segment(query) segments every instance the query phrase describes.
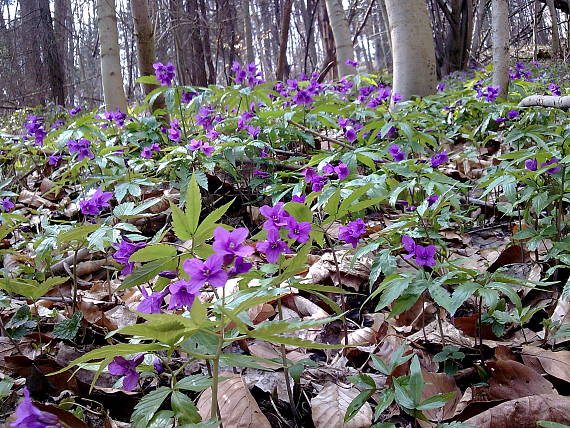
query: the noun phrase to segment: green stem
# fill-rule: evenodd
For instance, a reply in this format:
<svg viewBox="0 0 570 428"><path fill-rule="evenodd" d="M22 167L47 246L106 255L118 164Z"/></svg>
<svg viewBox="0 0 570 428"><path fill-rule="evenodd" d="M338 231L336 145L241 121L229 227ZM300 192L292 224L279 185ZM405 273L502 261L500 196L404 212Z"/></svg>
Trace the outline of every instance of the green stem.
<svg viewBox="0 0 570 428"><path fill-rule="evenodd" d="M298 416L293 394L293 391L291 386L288 367L288 363L286 353L286 349L284 344L281 344L280 347L284 373L287 392L290 403L292 413L295 427L298 426ZM280 297L277 301L278 307L278 316L280 321L284 320L283 319L282 302Z"/></svg>

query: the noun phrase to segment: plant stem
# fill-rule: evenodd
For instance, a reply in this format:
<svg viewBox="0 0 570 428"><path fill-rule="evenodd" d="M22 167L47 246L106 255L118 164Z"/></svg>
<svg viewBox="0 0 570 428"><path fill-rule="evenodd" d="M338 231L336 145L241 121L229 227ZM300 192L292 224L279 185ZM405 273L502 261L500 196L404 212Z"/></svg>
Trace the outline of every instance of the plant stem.
<svg viewBox="0 0 570 428"><path fill-rule="evenodd" d="M219 417L220 423L222 423L221 416L219 412L218 403L218 394L219 372L219 362L221 353L222 353L224 341L224 315L222 311L220 311L220 329L221 329L216 351L215 356L212 363L212 385L211 389L212 391L211 412L210 417L213 418ZM226 288L222 287L222 297L221 306L224 307L225 293L225 289Z"/></svg>
<svg viewBox="0 0 570 428"><path fill-rule="evenodd" d="M77 275L77 255L79 250L79 246L78 248L76 248L74 252L73 265L73 300L72 305L73 305L72 309L73 315L76 311L77 308L78 310L77 303L78 286Z"/></svg>
<svg viewBox="0 0 570 428"><path fill-rule="evenodd" d="M298 426L298 416L296 406L294 400L293 392L290 381L286 351L285 345L281 343L280 347L286 386L288 396L290 403L295 427ZM281 322L283 318L282 304L281 297L277 299L278 309L278 317Z"/></svg>

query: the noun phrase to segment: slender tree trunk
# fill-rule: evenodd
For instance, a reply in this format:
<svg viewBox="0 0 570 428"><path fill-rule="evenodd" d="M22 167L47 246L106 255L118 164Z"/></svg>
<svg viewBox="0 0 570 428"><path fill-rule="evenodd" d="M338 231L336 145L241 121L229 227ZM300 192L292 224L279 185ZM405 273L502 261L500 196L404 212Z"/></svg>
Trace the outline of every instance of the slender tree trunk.
<svg viewBox="0 0 570 428"><path fill-rule="evenodd" d="M247 64L255 62L255 57L253 47L252 27L251 23L250 8L250 0L243 0L243 17L245 33L246 55Z"/></svg>
<svg viewBox="0 0 570 428"><path fill-rule="evenodd" d="M208 71L208 84L214 84L216 81L216 74L215 69L213 63L211 49L210 34L208 25L209 21L208 18L205 4L205 0L199 0L200 16L200 23L203 28L203 40L202 38L203 43L204 57Z"/></svg>
<svg viewBox="0 0 570 428"><path fill-rule="evenodd" d="M506 98L508 95L508 88L509 80L508 67L510 31L508 8L508 0L492 0L492 32L493 54L493 84L500 87L499 98Z"/></svg>
<svg viewBox="0 0 570 428"><path fill-rule="evenodd" d="M401 95L405 99L409 99L412 95L423 96L435 93L436 77L435 53L429 16L426 4L423 0L386 0L386 7L390 29L393 49L392 54L394 71L393 92Z"/></svg>
<svg viewBox="0 0 570 428"><path fill-rule="evenodd" d="M326 6L329 17L334 39L336 53L337 69L340 76L342 76L354 73L354 68L349 65L345 64L345 60L354 60L354 49L352 43L352 39L348 23L343 6L340 0L326 0Z"/></svg>
<svg viewBox="0 0 570 428"><path fill-rule="evenodd" d="M190 60L191 82L194 85L203 86L207 86L208 82L202 38L200 23L200 14L198 2L197 0L189 0L185 3L190 21L190 45L192 53Z"/></svg>
<svg viewBox="0 0 570 428"><path fill-rule="evenodd" d="M101 51L101 71L104 99L107 111L119 110L123 112L127 112L127 101L125 95L122 78L119 51L117 22L115 0L97 0L97 18Z"/></svg>
<svg viewBox="0 0 570 428"><path fill-rule="evenodd" d="M29 80L29 84L26 89L27 93L32 93L23 100L28 105L34 106L45 102L45 98L43 80L44 72L41 57L41 52L38 29L39 23L39 9L36 0L20 0L21 33L20 34L24 67L24 71Z"/></svg>
<svg viewBox="0 0 570 428"><path fill-rule="evenodd" d="M38 0L40 22L39 23L39 32L41 36L42 55L47 67L47 73L52 95L52 100L59 105L64 105L65 101L63 68L61 59L56 41L49 4L49 0Z"/></svg>
<svg viewBox="0 0 570 428"><path fill-rule="evenodd" d="M276 75L276 80L283 80L285 73L287 65L287 60L286 56L288 39L292 6L292 0L285 0L283 4L282 11L282 15L280 29L281 32L280 37L278 63Z"/></svg>
<svg viewBox="0 0 570 428"><path fill-rule="evenodd" d="M549 11L551 17L552 27L552 40L553 58L559 58L561 54L561 50L560 37L556 9L553 0L546 0Z"/></svg>
<svg viewBox="0 0 570 428"><path fill-rule="evenodd" d="M331 27L329 18L325 2L321 0L319 12L319 20L323 42L324 59L322 69L326 68L330 62L335 61L336 56L335 49L335 45L333 33ZM333 77L335 79L338 75L336 67L332 67Z"/></svg>
<svg viewBox="0 0 570 428"><path fill-rule="evenodd" d="M68 16L70 12L70 7L69 0L55 0L54 5L54 22L53 22L56 44L58 53L62 66L61 74L63 82L65 83L67 71L66 68L67 48L69 41L69 34L70 30L67 28L68 20Z"/></svg>
<svg viewBox="0 0 570 428"><path fill-rule="evenodd" d="M303 25L304 27L307 55L310 61L311 69L315 68L317 64L317 54L316 47L314 42L315 14L317 8L317 4L313 4L312 0L307 0L307 4L305 4L305 0L299 0L298 2L303 20ZM303 70L305 73L307 72L306 61Z"/></svg>
<svg viewBox="0 0 570 428"><path fill-rule="evenodd" d="M481 47L481 35L483 26L483 22L485 18L485 15L488 9L489 0L479 0L477 4L477 12L474 33L471 42L471 51L474 57L478 57L479 52Z"/></svg>
<svg viewBox="0 0 570 428"><path fill-rule="evenodd" d="M533 60L536 61L538 54L538 36L539 14L539 4L538 0L534 0L533 9L533 30L532 34L533 54Z"/></svg>

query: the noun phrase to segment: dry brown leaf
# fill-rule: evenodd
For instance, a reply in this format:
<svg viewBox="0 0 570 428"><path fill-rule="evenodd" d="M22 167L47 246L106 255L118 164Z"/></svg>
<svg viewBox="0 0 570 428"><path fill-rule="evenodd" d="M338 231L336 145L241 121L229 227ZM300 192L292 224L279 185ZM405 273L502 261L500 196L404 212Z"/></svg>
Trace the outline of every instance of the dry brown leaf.
<svg viewBox="0 0 570 428"><path fill-rule="evenodd" d="M333 383L330 383L323 388L319 394L311 399L312 418L316 428L370 428L373 413L371 406L367 403L361 408L354 418L345 424L343 422L345 414L349 404L359 393L358 389L351 387L346 388Z"/></svg>
<svg viewBox="0 0 570 428"><path fill-rule="evenodd" d="M466 347L474 347L474 340L466 336L463 332L459 330L446 320L442 320L442 329L446 344L451 344ZM437 320L425 326L425 337L424 335L424 331L421 330L408 337L408 340L413 342L418 341L423 341L426 337L428 343L441 343L442 341Z"/></svg>
<svg viewBox="0 0 570 428"><path fill-rule="evenodd" d="M427 410L423 411L425 416L432 421L439 422L452 418L458 403L462 397L461 391L457 386L454 378L442 373L433 373L422 371L422 376L426 384L425 385L422 391L422 400L425 400L435 395L445 393L455 392L454 397L449 400L444 406L436 409Z"/></svg>
<svg viewBox="0 0 570 428"><path fill-rule="evenodd" d="M489 368L491 376L488 381L487 400L509 400L527 396L545 394L555 394L552 384L533 369L516 361L508 360L499 360L497 361L487 361L487 367Z"/></svg>
<svg viewBox="0 0 570 428"><path fill-rule="evenodd" d="M299 315L305 319L321 319L326 318L330 315L317 305L306 298L299 295L289 295L283 299L283 304L291 309L295 310Z"/></svg>
<svg viewBox="0 0 570 428"><path fill-rule="evenodd" d="M105 312L100 324L101 324L110 331L119 329L136 323L138 317L137 314L132 312L124 306L118 304L117 306Z"/></svg>
<svg viewBox="0 0 570 428"><path fill-rule="evenodd" d="M268 319L276 313L273 307L267 303L263 303L253 307L248 310L248 314L250 319L254 324L258 324Z"/></svg>
<svg viewBox="0 0 570 428"><path fill-rule="evenodd" d="M376 332L372 328L368 327L364 327L353 331L348 333L348 345L355 345L364 346L371 345L376 343Z"/></svg>
<svg viewBox="0 0 570 428"><path fill-rule="evenodd" d="M523 346L522 353L523 361L532 367L537 367L537 362L545 372L554 377L570 382L570 351L557 351L555 352L532 346Z"/></svg>
<svg viewBox="0 0 570 428"><path fill-rule="evenodd" d="M281 354L279 352L271 343L264 341L256 340L251 343L247 345L251 355L258 358L270 359L281 358ZM275 364L261 362L260 365L264 367L271 368L277 368L281 365L276 363Z"/></svg>
<svg viewBox="0 0 570 428"><path fill-rule="evenodd" d="M570 398L556 395L545 394L519 398L515 400L507 401L463 422L478 428L537 428L536 422L540 420L546 420L566 424L570 423Z"/></svg>
<svg viewBox="0 0 570 428"><path fill-rule="evenodd" d="M21 192L18 198L18 202L27 205L31 206L35 208L42 206L49 208L55 208L57 205L48 200L40 196L39 192L33 192L25 189L21 191Z"/></svg>
<svg viewBox="0 0 570 428"><path fill-rule="evenodd" d="M218 388L218 402L219 410L224 428L271 428L269 421L262 412L240 375L226 375L224 372L223 376L229 379L219 383ZM211 412L212 390L209 388L201 394L197 404L198 410L203 420L210 419Z"/></svg>

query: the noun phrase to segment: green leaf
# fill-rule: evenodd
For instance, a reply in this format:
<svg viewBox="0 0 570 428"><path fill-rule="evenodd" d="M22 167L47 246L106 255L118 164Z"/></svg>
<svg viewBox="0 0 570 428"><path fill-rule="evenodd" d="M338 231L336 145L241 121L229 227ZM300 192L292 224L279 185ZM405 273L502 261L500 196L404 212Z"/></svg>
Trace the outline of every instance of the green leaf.
<svg viewBox="0 0 570 428"><path fill-rule="evenodd" d="M187 217L184 213L178 206L171 202L170 203L172 214L172 223L175 235L179 239L184 241L192 238L194 232L191 225L188 221Z"/></svg>
<svg viewBox="0 0 570 428"><path fill-rule="evenodd" d="M162 271L169 270L176 270L177 266L177 257L169 259L162 259L154 260L148 263L134 269L132 273L126 277L122 284L118 287L117 291L123 290L135 286L140 285L151 280Z"/></svg>
<svg viewBox="0 0 570 428"><path fill-rule="evenodd" d="M207 376L199 374L191 375L183 378L177 382L176 381L175 388L178 389L196 391L202 391L208 388L212 385L212 380Z"/></svg>
<svg viewBox="0 0 570 428"><path fill-rule="evenodd" d="M129 261L134 262L146 262L155 260L160 259L176 257L177 251L174 246L167 244L157 244L144 247L134 253L130 256Z"/></svg>
<svg viewBox="0 0 570 428"><path fill-rule="evenodd" d="M65 231L59 232L57 236L57 241L58 247L65 243L68 243L74 241L81 241L85 240L88 235L101 227L101 225L97 224L85 224Z"/></svg>
<svg viewBox="0 0 570 428"><path fill-rule="evenodd" d="M146 428L154 415L171 392L169 388L162 386L143 397L134 408L134 411L131 416L132 428Z"/></svg>
<svg viewBox="0 0 570 428"><path fill-rule="evenodd" d="M53 333L54 337L62 339L73 340L77 333L81 324L81 320L83 319L83 313L80 311L76 311L72 317L56 324L53 329Z"/></svg>
<svg viewBox="0 0 570 428"><path fill-rule="evenodd" d="M111 359L116 356L121 356L145 352L164 350L168 349L159 344L125 344L118 344L105 346L98 348L83 355L70 362L67 366L58 371L49 374L48 376L58 374L70 369L76 365L96 360L105 359Z"/></svg>
<svg viewBox="0 0 570 428"><path fill-rule="evenodd" d="M160 84L155 75L149 75L145 76L142 76L135 80L136 83L151 84L159 86Z"/></svg>
<svg viewBox="0 0 570 428"><path fill-rule="evenodd" d="M172 428L174 425L174 412L169 410L159 410L154 416L148 424L146 428Z"/></svg>
<svg viewBox="0 0 570 428"><path fill-rule="evenodd" d="M360 392L351 402L347 408L344 418L344 423L346 423L355 417L363 406L365 405L367 401L374 393L376 389L367 389Z"/></svg>
<svg viewBox="0 0 570 428"><path fill-rule="evenodd" d="M450 392L448 393L435 395L425 400L418 405L416 409L421 411L433 409L438 408L443 406L451 399L455 396L455 392Z"/></svg>
<svg viewBox="0 0 570 428"><path fill-rule="evenodd" d="M570 426L568 425L563 424L555 422L541 420L536 423L541 427L546 428L570 428Z"/></svg>
<svg viewBox="0 0 570 428"><path fill-rule="evenodd" d="M197 180L195 172L191 178L186 197L186 216L188 224L192 234L196 231L198 224L201 211L201 195Z"/></svg>
<svg viewBox="0 0 570 428"><path fill-rule="evenodd" d="M401 378L394 378L393 382L395 397L396 402L401 406L407 409L414 409L415 403L401 383Z"/></svg>
<svg viewBox="0 0 570 428"><path fill-rule="evenodd" d="M201 417L199 413L197 408L192 400L187 396L181 392L177 391L173 391L171 397L171 403L172 409L177 417L181 423L196 423L201 421Z"/></svg>
<svg viewBox="0 0 570 428"><path fill-rule="evenodd" d="M339 204L341 196L340 191L340 189L337 189L328 200L324 208L324 211L331 216L334 217L337 212L339 208Z"/></svg>
<svg viewBox="0 0 570 428"><path fill-rule="evenodd" d="M284 205L284 210L295 218L299 222L312 222L312 214L310 208L306 205L302 203L294 202L289 202Z"/></svg>
<svg viewBox="0 0 570 428"><path fill-rule="evenodd" d="M191 335L192 332L196 331L198 327L190 328L186 326L179 321L173 318L174 319L149 321L145 323L126 326L119 330L121 334L144 337L146 339L153 339L170 346L177 342L182 337ZM182 318L179 316L173 315L175 317Z"/></svg>
<svg viewBox="0 0 570 428"><path fill-rule="evenodd" d="M42 283L40 283L34 280L29 280L18 278L0 278L0 288L13 293L18 294L31 299L36 300L46 294L49 290L55 286L66 282L69 278L61 277L51 277Z"/></svg>

